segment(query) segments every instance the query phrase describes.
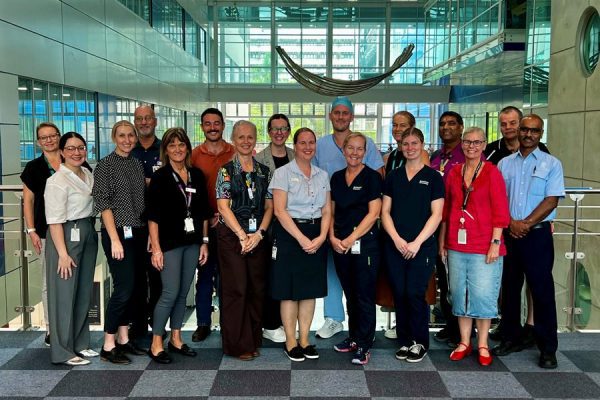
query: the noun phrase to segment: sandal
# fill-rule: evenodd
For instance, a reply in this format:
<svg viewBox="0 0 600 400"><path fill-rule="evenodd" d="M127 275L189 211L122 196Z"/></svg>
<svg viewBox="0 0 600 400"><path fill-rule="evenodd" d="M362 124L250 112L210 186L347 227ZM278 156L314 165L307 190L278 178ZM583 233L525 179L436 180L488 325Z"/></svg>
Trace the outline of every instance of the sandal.
<svg viewBox="0 0 600 400"><path fill-rule="evenodd" d="M81 366L85 365L90 364L90 361L77 356L64 362L64 364L71 366Z"/></svg>

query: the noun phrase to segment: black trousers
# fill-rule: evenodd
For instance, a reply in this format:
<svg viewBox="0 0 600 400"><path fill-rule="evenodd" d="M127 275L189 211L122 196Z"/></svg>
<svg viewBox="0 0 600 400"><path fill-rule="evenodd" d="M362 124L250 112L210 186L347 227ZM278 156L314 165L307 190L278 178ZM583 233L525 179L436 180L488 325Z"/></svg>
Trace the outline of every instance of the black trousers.
<svg viewBox="0 0 600 400"><path fill-rule="evenodd" d="M361 249L360 254L340 254L333 251L333 257L337 273L345 295L349 327L349 335L359 346L366 350L370 349L373 343L376 325L376 306L375 302L377 273L380 262L380 246L376 236L368 232L361 240Z"/></svg>
<svg viewBox="0 0 600 400"><path fill-rule="evenodd" d="M113 282L113 291L107 306L104 331L110 334L115 334L120 326L126 326L130 323L140 329L144 327L147 331L147 272L144 260L147 252L148 231L146 227L133 227L133 238L125 240L123 236L123 228L116 228L124 250L124 257L121 261L112 258L110 237L105 229L101 230L102 245L109 267Z"/></svg>
<svg viewBox="0 0 600 400"><path fill-rule="evenodd" d="M422 247L414 258L408 260L404 258L396 248L392 240L388 239L385 247L388 273L394 299L396 318L396 330L399 346L411 346L413 341L429 349L429 306L426 300L426 294L429 281L433 272L436 255L436 246Z"/></svg>
<svg viewBox="0 0 600 400"><path fill-rule="evenodd" d="M557 333L557 322L554 283L552 272L554 259L554 249L550 223L543 223L541 228L531 230L524 238L518 239L505 235L507 254L504 259L504 268L502 280L503 290L503 333L506 341L520 341L523 336L523 327L521 323L521 295L525 278L532 294L534 313L534 332L539 349L543 352L554 353L557 349L558 344Z"/></svg>

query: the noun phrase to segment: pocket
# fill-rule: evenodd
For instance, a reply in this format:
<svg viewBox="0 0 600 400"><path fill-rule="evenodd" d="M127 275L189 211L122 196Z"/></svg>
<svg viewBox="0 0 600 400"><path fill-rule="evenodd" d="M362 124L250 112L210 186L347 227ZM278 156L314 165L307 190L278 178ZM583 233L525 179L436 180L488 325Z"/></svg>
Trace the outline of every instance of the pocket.
<svg viewBox="0 0 600 400"><path fill-rule="evenodd" d="M540 196L544 197L545 195L547 179L548 179L549 170L537 168L533 173L531 178L531 182L530 193L536 196Z"/></svg>

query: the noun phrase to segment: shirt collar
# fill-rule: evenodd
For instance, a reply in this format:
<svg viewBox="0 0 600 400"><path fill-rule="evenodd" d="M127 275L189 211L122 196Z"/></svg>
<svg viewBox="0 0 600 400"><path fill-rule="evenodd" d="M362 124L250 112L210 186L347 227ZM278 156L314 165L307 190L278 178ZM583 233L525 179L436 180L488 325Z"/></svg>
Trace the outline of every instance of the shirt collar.
<svg viewBox="0 0 600 400"><path fill-rule="evenodd" d="M292 172L298 175L303 175L301 176L305 177L304 173L301 171L297 163L296 159L295 159L291 161L290 160L291 167L290 167ZM317 167L313 164L311 164L311 174L310 178L314 177L318 172L318 167Z"/></svg>
<svg viewBox="0 0 600 400"><path fill-rule="evenodd" d="M519 157L525 159L529 157L529 156L533 156L535 159L539 159L542 152L539 148L539 144L527 157L523 157L519 148L518 153Z"/></svg>

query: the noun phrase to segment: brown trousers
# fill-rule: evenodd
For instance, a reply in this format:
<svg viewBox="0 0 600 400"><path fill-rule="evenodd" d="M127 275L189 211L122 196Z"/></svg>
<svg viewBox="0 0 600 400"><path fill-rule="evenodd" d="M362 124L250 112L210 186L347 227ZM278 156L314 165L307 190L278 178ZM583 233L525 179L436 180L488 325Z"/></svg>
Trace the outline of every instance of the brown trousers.
<svg viewBox="0 0 600 400"><path fill-rule="evenodd" d="M241 248L238 237L224 224L219 224L217 228L218 249L221 290L221 296L220 321L223 352L227 355L236 356L255 351L262 345L262 316L266 287L269 250L266 240L261 241L257 247L252 253L245 255L240 254Z"/></svg>

